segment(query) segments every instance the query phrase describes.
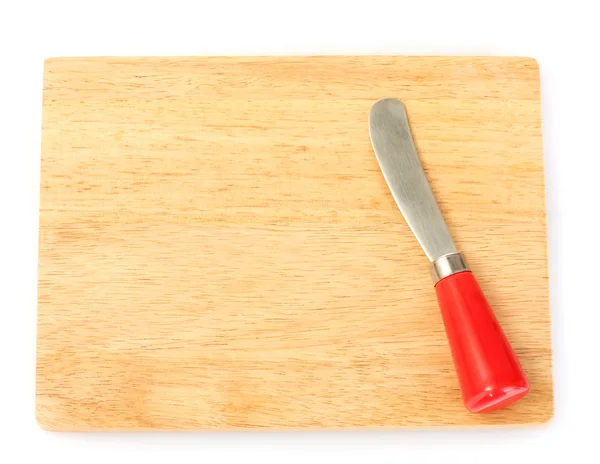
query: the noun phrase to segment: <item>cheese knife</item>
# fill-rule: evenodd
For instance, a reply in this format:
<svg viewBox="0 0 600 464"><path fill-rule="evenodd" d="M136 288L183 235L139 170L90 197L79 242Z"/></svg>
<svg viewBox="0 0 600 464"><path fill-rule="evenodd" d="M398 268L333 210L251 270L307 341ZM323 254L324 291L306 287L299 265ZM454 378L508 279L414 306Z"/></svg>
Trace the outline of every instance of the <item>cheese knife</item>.
<svg viewBox="0 0 600 464"><path fill-rule="evenodd" d="M472 412L489 412L509 405L526 395L530 387L520 364L493 312L463 256L458 250L450 234L426 177L415 148L404 105L399 100L388 98L377 101L369 113L369 133L376 157L392 195L407 223L430 262L430 270L466 409Z"/></svg>

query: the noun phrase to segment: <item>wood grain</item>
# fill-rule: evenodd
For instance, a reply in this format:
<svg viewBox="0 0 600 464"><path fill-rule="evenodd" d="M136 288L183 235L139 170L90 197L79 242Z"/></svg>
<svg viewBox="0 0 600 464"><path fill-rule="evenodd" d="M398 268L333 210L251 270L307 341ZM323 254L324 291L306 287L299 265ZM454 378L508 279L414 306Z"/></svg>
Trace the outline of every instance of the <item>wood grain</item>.
<svg viewBox="0 0 600 464"><path fill-rule="evenodd" d="M401 57L356 57L214 58L55 58L46 61L44 82L37 365L37 421L51 430L292 428L322 428L527 424L547 422L553 413L544 180L538 67L534 60L519 58ZM370 106L381 97L397 97L405 102L420 157L456 242L467 257L521 361L532 385L531 394L510 408L488 415L472 415L464 409L424 256L399 213L377 165L369 140L367 119Z"/></svg>

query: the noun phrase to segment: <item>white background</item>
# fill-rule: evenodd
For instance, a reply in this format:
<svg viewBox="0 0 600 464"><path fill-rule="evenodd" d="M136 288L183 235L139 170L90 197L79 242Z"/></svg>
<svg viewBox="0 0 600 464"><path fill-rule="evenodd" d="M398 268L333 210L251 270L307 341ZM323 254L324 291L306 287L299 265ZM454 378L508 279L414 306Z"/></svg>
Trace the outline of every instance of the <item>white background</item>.
<svg viewBox="0 0 600 464"><path fill-rule="evenodd" d="M154 7L151 2L75 1L15 2L2 2L0 6L0 462L22 462L26 456L37 462L146 462L220 461L293 462L343 460L347 462L431 462L434 457L445 462L524 462L550 457L567 458L587 449L589 457L575 462L598 462L599 374L600 304L598 296L600 231L598 227L600 170L599 55L600 35L592 0L560 2L544 1L359 1L241 1L181 2L170 0ZM77 434L59 434L42 431L34 422L36 281L41 109L43 59L53 56L78 55L203 55L207 54L428 54L515 55L536 57L541 69L547 185L556 407L554 419L549 425L536 429L393 431L380 432Z"/></svg>

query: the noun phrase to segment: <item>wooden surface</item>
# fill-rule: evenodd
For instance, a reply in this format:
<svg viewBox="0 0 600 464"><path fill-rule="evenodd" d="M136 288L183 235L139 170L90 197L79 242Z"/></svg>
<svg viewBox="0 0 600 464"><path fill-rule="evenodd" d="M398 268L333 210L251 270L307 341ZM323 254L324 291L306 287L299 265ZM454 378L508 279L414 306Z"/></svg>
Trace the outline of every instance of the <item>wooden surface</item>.
<svg viewBox="0 0 600 464"><path fill-rule="evenodd" d="M144 429L317 428L530 424L548 421L553 413L544 184L538 66L531 58L365 57L289 58L102 58L50 59L45 64L43 114L37 368L37 419L42 427L55 430ZM379 169L369 141L367 119L370 106L381 97L396 97L405 102L420 157L457 244L467 257L532 382L530 394L514 406L490 415L470 415L462 402L425 257L399 213Z"/></svg>

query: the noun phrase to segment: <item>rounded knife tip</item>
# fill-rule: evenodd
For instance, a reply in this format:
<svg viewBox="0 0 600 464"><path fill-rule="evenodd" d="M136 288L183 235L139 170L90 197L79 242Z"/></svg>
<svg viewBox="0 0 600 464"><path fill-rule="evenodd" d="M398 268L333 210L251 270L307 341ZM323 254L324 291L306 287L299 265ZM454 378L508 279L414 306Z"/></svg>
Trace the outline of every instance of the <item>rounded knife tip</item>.
<svg viewBox="0 0 600 464"><path fill-rule="evenodd" d="M371 135L371 139L373 142L372 131L376 126L380 126L385 121L389 119L390 115L406 115L405 105L398 99L388 97L377 100L372 106L368 116L369 126L369 131Z"/></svg>
<svg viewBox="0 0 600 464"><path fill-rule="evenodd" d="M389 97L387 98L383 98L378 100L373 104L369 113L369 120L370 126L377 120L385 115L392 113L399 114L406 113L405 107L403 103L399 100L394 98Z"/></svg>
<svg viewBox="0 0 600 464"><path fill-rule="evenodd" d="M376 108L383 107L400 107L404 108L404 104L399 100L395 98L390 97L386 97L378 100L373 104L371 111L372 111Z"/></svg>

